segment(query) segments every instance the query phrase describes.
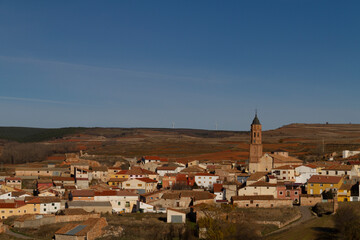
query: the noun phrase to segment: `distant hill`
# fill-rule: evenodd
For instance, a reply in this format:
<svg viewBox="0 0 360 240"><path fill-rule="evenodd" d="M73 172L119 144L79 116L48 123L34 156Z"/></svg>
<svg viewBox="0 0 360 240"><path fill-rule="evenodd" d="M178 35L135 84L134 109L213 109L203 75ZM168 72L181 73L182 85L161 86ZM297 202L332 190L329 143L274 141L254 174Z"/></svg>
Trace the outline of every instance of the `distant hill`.
<svg viewBox="0 0 360 240"><path fill-rule="evenodd" d="M81 132L86 128L55 128L51 129L41 128L14 127L0 127L0 139L21 142L37 142L50 140L52 139L61 138L67 135L75 134Z"/></svg>
<svg viewBox="0 0 360 240"><path fill-rule="evenodd" d="M15 127L0 127L0 143L2 139L24 143L45 141L50 144L63 143L73 144L78 149L85 150L88 154L110 156L122 156L126 158L137 158L144 155L156 155L173 159L221 159L244 160L248 159L250 131L221 131L194 129L139 128L66 128L50 129ZM276 129L263 131L263 140L264 152L269 152L281 149L287 151L293 156L305 159L321 158L335 152L339 153L343 150L360 150L360 124L289 124Z"/></svg>

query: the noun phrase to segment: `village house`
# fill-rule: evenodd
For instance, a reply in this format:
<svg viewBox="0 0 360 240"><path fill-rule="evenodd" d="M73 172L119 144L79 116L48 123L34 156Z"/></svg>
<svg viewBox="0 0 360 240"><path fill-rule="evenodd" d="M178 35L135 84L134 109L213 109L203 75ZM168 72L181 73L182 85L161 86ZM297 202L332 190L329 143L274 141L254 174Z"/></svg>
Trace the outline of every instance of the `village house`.
<svg viewBox="0 0 360 240"><path fill-rule="evenodd" d="M70 200L75 201L93 201L94 199L94 191L92 190L75 190L71 191L71 194L69 194L69 198L73 198Z"/></svg>
<svg viewBox="0 0 360 240"><path fill-rule="evenodd" d="M103 182L107 182L109 180L108 177L108 168L105 166L101 166L99 167L92 167L92 172L91 172L93 180L94 179L99 180Z"/></svg>
<svg viewBox="0 0 360 240"><path fill-rule="evenodd" d="M56 197L26 197L25 200L26 204L38 204L40 209L39 213L42 214L52 214L57 212L60 210L62 210L61 203L60 199Z"/></svg>
<svg viewBox="0 0 360 240"><path fill-rule="evenodd" d="M13 199L20 200L24 200L26 196L27 197L31 196L30 194L24 191L19 191L3 192L1 190L0 196L0 200Z"/></svg>
<svg viewBox="0 0 360 240"><path fill-rule="evenodd" d="M156 171L159 175L160 176L164 176L165 174L169 174L173 173L174 174L179 172L183 169L185 168L177 165L175 166L162 166L157 168Z"/></svg>
<svg viewBox="0 0 360 240"><path fill-rule="evenodd" d="M215 200L217 200L221 201L225 199L225 196L223 186L222 184L215 184L217 183L213 184L213 189L214 193L216 196Z"/></svg>
<svg viewBox="0 0 360 240"><path fill-rule="evenodd" d="M244 196L263 195L269 195L274 197L275 199L277 196L277 185L279 184L266 182L262 181L260 181L252 184L251 184L239 189L238 192L238 196Z"/></svg>
<svg viewBox="0 0 360 240"><path fill-rule="evenodd" d="M292 200L284 199L275 199L274 196L270 195L258 195L254 196L236 196L232 197L232 204L238 207L243 208L257 207L258 208L265 208L284 207L290 207L294 206Z"/></svg>
<svg viewBox="0 0 360 240"><path fill-rule="evenodd" d="M135 179L133 178L149 178L157 181L159 180L159 176L157 173L144 169L143 169L139 167L135 166L128 170L122 170L110 176L112 180L112 178Z"/></svg>
<svg viewBox="0 0 360 240"><path fill-rule="evenodd" d="M271 173L274 176L279 180L286 181L291 181L295 182L295 167L297 166L286 165L285 166L281 166L272 168Z"/></svg>
<svg viewBox="0 0 360 240"><path fill-rule="evenodd" d="M197 185L197 186L202 187L208 189L212 189L214 183L219 183L219 176L217 175L206 173L198 173L196 174L195 175L195 181Z"/></svg>
<svg viewBox="0 0 360 240"><path fill-rule="evenodd" d="M159 157L157 156L143 156L140 161L142 164L151 163L149 162L154 163L152 162L159 163L164 163L168 162L168 159Z"/></svg>
<svg viewBox="0 0 360 240"><path fill-rule="evenodd" d="M112 206L110 202L110 201L71 201L67 202L68 209L79 209L79 208L84 210L87 212L104 213L112 213Z"/></svg>
<svg viewBox="0 0 360 240"><path fill-rule="evenodd" d="M165 174L162 178L162 188L167 189L167 188L171 188L172 186L176 184L177 174L175 173L171 173L173 174Z"/></svg>
<svg viewBox="0 0 360 240"><path fill-rule="evenodd" d="M107 184L111 187L115 187L122 188L122 183L128 180L127 178L110 178Z"/></svg>
<svg viewBox="0 0 360 240"><path fill-rule="evenodd" d="M246 185L250 185L259 181L266 181L268 172L254 172L256 173L252 173L246 180Z"/></svg>
<svg viewBox="0 0 360 240"><path fill-rule="evenodd" d="M70 176L70 169L68 168L45 167L37 168L25 167L15 168L15 174L17 177L26 176L48 177L57 176Z"/></svg>
<svg viewBox="0 0 360 240"><path fill-rule="evenodd" d="M314 175L318 175L321 170L321 168L315 165L311 164L307 164L305 165L297 166L295 169L295 182L304 184L305 183Z"/></svg>
<svg viewBox="0 0 360 240"><path fill-rule="evenodd" d="M39 204L27 204L23 201L19 201L13 200L10 201L6 200L1 200L0 203L0 213L1 219L6 219L9 217L16 216L20 216L26 214L38 214L40 213L40 209Z"/></svg>
<svg viewBox="0 0 360 240"><path fill-rule="evenodd" d="M250 174L246 173L240 173L242 174L238 174L236 177L236 181L242 184L246 183L248 179L250 176ZM254 182L256 182L255 180Z"/></svg>
<svg viewBox="0 0 360 240"><path fill-rule="evenodd" d="M323 168L319 174L321 175L332 176L341 176L350 175L352 168L352 166L350 165L334 165L327 167Z"/></svg>
<svg viewBox="0 0 360 240"><path fill-rule="evenodd" d="M149 178L131 178L133 179L129 179L123 182L122 187L123 189L132 190L137 190L138 193L141 194L155 191L157 188L157 181Z"/></svg>
<svg viewBox="0 0 360 240"><path fill-rule="evenodd" d="M71 177L52 177L52 182L55 184L60 184L64 186L68 186L69 185L74 186L75 184L75 178Z"/></svg>
<svg viewBox="0 0 360 240"><path fill-rule="evenodd" d="M167 211L167 223L185 223L186 221L186 213L177 209L168 208Z"/></svg>
<svg viewBox="0 0 360 240"><path fill-rule="evenodd" d="M113 212L120 213L127 213L136 212L137 210L137 203L139 199L138 195L134 193L126 191L117 191L109 190L107 191L96 191L94 197L94 201L108 201L111 203Z"/></svg>
<svg viewBox="0 0 360 240"><path fill-rule="evenodd" d="M79 223L70 223L61 228L57 231L55 233L55 240L94 240L97 238L102 236L104 232L103 229L107 226L107 222L105 218L101 217L103 218L91 218L83 222Z"/></svg>
<svg viewBox="0 0 360 240"><path fill-rule="evenodd" d="M22 187L22 179L18 177L6 177L5 179L5 183L6 185L14 188L21 189Z"/></svg>
<svg viewBox="0 0 360 240"><path fill-rule="evenodd" d="M224 196L224 200L231 201L231 197L239 195L238 194L238 190L244 185L240 183L235 181L236 182L225 182L222 184Z"/></svg>
<svg viewBox="0 0 360 240"><path fill-rule="evenodd" d="M140 201L147 203L150 203L157 200L161 199L163 194L166 192L170 192L167 190L160 190L158 191L146 193L140 195Z"/></svg>
<svg viewBox="0 0 360 240"><path fill-rule="evenodd" d="M198 173L203 173L207 171L205 169L195 165L196 166L191 166L184 169L179 172L182 174L194 175Z"/></svg>
<svg viewBox="0 0 360 240"><path fill-rule="evenodd" d="M332 176L314 175L308 180L307 185L307 193L310 194L321 194L325 191L329 191L330 189L337 192L343 183L343 177L337 176Z"/></svg>
<svg viewBox="0 0 360 240"><path fill-rule="evenodd" d="M301 184L297 184L292 182L286 182L282 184L280 182L277 186L277 199L287 199L291 200L296 204L298 204L300 201L301 187L300 189Z"/></svg>
<svg viewBox="0 0 360 240"><path fill-rule="evenodd" d="M175 190L177 191L173 191L165 192L161 197L161 199L157 200L151 202L152 205L159 206L157 205L167 208L185 209L192 205L195 205L203 203L210 204L214 204L216 195L211 193L207 191L182 190Z"/></svg>

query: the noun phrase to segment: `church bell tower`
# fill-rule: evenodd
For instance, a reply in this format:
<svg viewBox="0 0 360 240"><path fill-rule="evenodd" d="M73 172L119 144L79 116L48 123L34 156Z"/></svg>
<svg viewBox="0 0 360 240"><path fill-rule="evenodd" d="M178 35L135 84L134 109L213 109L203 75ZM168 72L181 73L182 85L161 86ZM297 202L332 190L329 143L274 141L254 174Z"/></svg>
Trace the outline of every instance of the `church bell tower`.
<svg viewBox="0 0 360 240"><path fill-rule="evenodd" d="M260 122L256 113L252 123L251 126L250 148L249 163L249 172L252 173L258 171L259 161L263 154L262 149L263 151L262 140L262 127Z"/></svg>

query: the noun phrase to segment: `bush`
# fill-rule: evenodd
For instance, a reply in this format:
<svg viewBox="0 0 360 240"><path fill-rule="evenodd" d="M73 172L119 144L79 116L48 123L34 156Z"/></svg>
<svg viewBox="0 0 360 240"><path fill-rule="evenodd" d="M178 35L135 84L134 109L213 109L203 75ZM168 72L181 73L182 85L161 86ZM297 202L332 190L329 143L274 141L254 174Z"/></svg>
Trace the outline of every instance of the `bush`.
<svg viewBox="0 0 360 240"><path fill-rule="evenodd" d="M340 207L335 215L334 222L335 220L335 226L339 233L339 238L341 239L352 240L356 240L360 239L360 211L359 209L349 205L344 206Z"/></svg>

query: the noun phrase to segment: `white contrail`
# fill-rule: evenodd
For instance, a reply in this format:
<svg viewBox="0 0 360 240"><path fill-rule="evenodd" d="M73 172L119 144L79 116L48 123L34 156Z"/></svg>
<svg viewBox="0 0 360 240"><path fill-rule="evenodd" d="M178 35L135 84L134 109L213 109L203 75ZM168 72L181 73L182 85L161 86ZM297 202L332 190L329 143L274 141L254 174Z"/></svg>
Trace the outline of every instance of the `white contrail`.
<svg viewBox="0 0 360 240"><path fill-rule="evenodd" d="M13 97L4 96L0 96L0 99L5 100L23 101L30 102L50 103L55 104L61 104L78 105L82 105L78 103L77 103L61 101L57 101L46 99L29 98Z"/></svg>

